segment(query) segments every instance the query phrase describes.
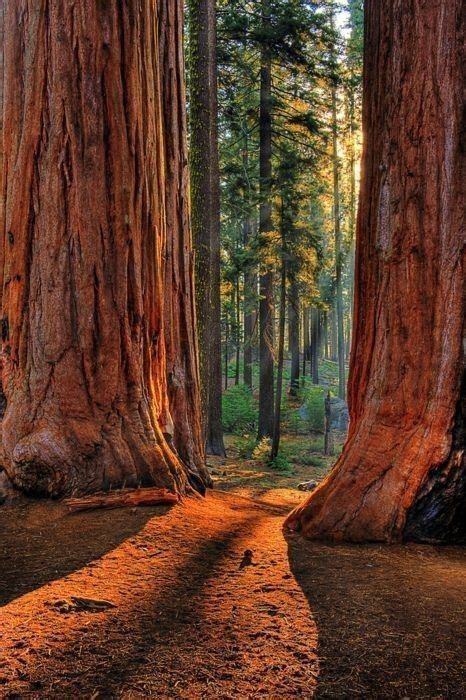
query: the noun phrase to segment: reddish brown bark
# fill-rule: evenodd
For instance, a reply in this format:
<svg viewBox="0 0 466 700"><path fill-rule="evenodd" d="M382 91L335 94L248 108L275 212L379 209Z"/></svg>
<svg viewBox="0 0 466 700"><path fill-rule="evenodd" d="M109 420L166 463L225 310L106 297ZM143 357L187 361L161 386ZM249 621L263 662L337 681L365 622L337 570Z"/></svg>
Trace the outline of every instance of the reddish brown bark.
<svg viewBox="0 0 466 700"><path fill-rule="evenodd" d="M174 494L166 489L144 488L145 489L125 490L115 491L108 493L100 494L78 498L67 499L66 504L70 512L79 512L97 509L111 509L123 507L140 507L158 505L172 505L178 503L178 496Z"/></svg>
<svg viewBox="0 0 466 700"><path fill-rule="evenodd" d="M109 3L13 0L5 5L4 160L5 213L2 230L2 381L7 404L1 427L1 462L13 484L29 493L55 496L72 492L87 492L123 485L154 485L182 492L189 488L190 471L197 472L192 480L200 488L203 481L198 440L197 385L193 339L192 303L184 206L184 174L175 173L172 180L183 224L175 227L173 205L168 203L169 246L165 202L169 166L164 157L172 147L174 164L183 149L184 116L170 124L161 102L167 100L167 83L161 80L157 16L151 0ZM174 17L172 56L163 58L163 73L171 59L180 72L180 14ZM189 377L185 387L167 391L167 353L170 371L184 369ZM172 268L171 314L164 275L164 257L180 253ZM184 296L184 309L174 306L178 294ZM174 346L181 335L184 339L174 358ZM171 86L183 79L175 72Z"/></svg>
<svg viewBox="0 0 466 700"><path fill-rule="evenodd" d="M462 0L368 0L366 10L366 50L364 112L365 143L357 243L355 321L349 389L351 419L350 434L342 456L330 475L304 505L288 516L288 528L301 529L307 536L336 539L393 541L404 538L437 541L463 538L465 530L464 404L461 400L461 382L464 369L462 345L464 317L464 236L462 202L463 167L460 144L462 129Z"/></svg>

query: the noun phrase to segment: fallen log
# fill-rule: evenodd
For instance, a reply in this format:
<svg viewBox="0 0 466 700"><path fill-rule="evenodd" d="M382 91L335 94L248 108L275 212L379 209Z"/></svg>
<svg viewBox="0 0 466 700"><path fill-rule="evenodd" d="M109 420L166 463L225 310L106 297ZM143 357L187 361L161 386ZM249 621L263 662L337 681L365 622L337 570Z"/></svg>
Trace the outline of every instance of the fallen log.
<svg viewBox="0 0 466 700"><path fill-rule="evenodd" d="M146 488L134 490L116 491L108 493L102 493L87 497L67 499L65 502L70 512L77 512L98 509L109 509L123 507L138 507L159 505L176 504L179 500L177 495L165 489Z"/></svg>
<svg viewBox="0 0 466 700"><path fill-rule="evenodd" d="M94 599L86 598L75 596L71 596L71 600L78 610L94 611L98 612L117 607L115 603L107 600Z"/></svg>

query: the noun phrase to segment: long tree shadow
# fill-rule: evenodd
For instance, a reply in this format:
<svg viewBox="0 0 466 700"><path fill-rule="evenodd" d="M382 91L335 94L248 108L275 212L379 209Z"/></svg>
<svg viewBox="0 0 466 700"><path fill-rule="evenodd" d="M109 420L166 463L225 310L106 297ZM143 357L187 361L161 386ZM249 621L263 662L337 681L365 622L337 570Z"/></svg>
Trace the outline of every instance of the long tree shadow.
<svg viewBox="0 0 466 700"><path fill-rule="evenodd" d="M169 697L169 691L183 681L189 686L193 679L208 678L212 673L212 644L209 640L211 633L220 634L218 645L225 649L234 648L232 628L227 624L220 630L209 629L202 618L203 602L209 598L208 586L214 583L223 559L229 556L237 538L253 529L259 518L255 515L245 515L235 527L227 526L210 539L201 538L196 548L181 552L179 566L174 562L167 572L161 572L154 561L154 585L142 592L138 599L131 599L130 612L121 608L103 621L93 622L84 640L81 634L68 639L58 652L63 663L54 668L53 687L60 690L60 697L85 697L91 688L100 697L119 697L127 680L137 678L147 669L159 685L161 697ZM32 683L39 682L41 662L36 671L32 662L30 669ZM235 554L234 572L239 569L239 560ZM227 602L216 599L214 603L221 606ZM227 661L220 656L220 664L224 667ZM43 687L45 692L51 690L47 683ZM141 685L138 691L145 691Z"/></svg>
<svg viewBox="0 0 466 700"><path fill-rule="evenodd" d="M171 507L161 506L151 508L125 509L68 514L63 505L42 501L24 501L11 506L0 508L0 606L4 606L13 600L54 580L59 579L81 568L119 546L123 541L139 532L152 517L165 515Z"/></svg>
<svg viewBox="0 0 466 700"><path fill-rule="evenodd" d="M317 695L324 697L466 697L466 683L464 672L464 641L465 565L465 550L457 547L439 548L421 546L333 545L309 542L296 535L287 537L290 568L307 599L318 628L319 642L318 652L321 664Z"/></svg>
<svg viewBox="0 0 466 700"><path fill-rule="evenodd" d="M173 585L163 590L162 595L157 596L154 590L154 602L140 618L137 628L133 627L131 644L124 644L117 650L110 641L111 652L108 657L112 659L100 672L93 674L93 682L110 696L117 697L128 679L140 676L149 662L153 664L152 675L159 678L160 692L166 692L182 680L195 677L196 673L213 675L212 655L209 664L201 663L197 670L193 665L202 658L207 659L210 645L208 639L212 630L208 629L202 616L204 602L209 596L209 584L215 581L223 560L228 557L236 541L243 533L253 529L259 518L250 516L234 528L227 528L216 536L201 544L195 551L191 552L188 560L174 572ZM233 646L234 634L232 627L227 624L221 631L221 644L226 649ZM216 600L217 605L225 605L227 601ZM192 653L192 667L186 665Z"/></svg>

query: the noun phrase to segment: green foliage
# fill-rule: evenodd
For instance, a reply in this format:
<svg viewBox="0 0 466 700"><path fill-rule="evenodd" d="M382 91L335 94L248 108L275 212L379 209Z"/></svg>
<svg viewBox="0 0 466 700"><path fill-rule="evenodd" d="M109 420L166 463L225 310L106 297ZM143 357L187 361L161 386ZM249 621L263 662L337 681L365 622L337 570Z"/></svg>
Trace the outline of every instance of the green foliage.
<svg viewBox="0 0 466 700"><path fill-rule="evenodd" d="M219 140L221 205L221 274L223 370L229 379L237 378L236 357L243 354L245 346L253 349L252 383L256 391L259 384L257 357L260 325L257 316L259 301L257 276L265 269L277 272L286 264L288 302L295 293L301 310L311 307L321 309L325 330L325 354L335 356L334 325L336 288L335 261L341 261L345 323L345 334L349 333L352 309L355 205L359 178L357 166L361 144L360 126L363 23L363 0L309 2L305 0L271 0L261 9L251 0L217 0ZM261 56L270 56L273 77L270 104L273 125L270 181L262 188L259 164L260 140L260 94ZM309 419L302 419L293 402L283 399L281 417L281 429L297 436L323 429L323 390L309 389L310 380L305 378L301 401L308 405ZM335 250L332 143L334 91L337 110L339 192L342 246L338 256ZM241 407L241 396L226 397L224 426L238 434L252 431L248 418L236 421L236 413L247 414ZM320 362L319 382L333 390L338 387L338 364L329 360ZM267 234L259 233L259 210L265 192L272 210L272 226ZM284 367L284 384L289 385L289 364L286 360ZM249 455L254 446L252 440L246 451ZM279 288L276 284L275 301L277 305Z"/></svg>
<svg viewBox="0 0 466 700"><path fill-rule="evenodd" d="M325 462L320 456L309 454L311 455L304 455L301 461L302 464L308 466L312 466L317 468L321 468L326 466Z"/></svg>
<svg viewBox="0 0 466 700"><path fill-rule="evenodd" d="M308 451L311 453L319 452L323 452L324 448L324 438L322 437L314 437L310 442L308 446Z"/></svg>
<svg viewBox="0 0 466 700"><path fill-rule="evenodd" d="M310 430L321 432L323 432L324 428L325 409L324 406L324 389L319 386L310 386L307 390L305 401L307 412L308 423Z"/></svg>
<svg viewBox="0 0 466 700"><path fill-rule="evenodd" d="M271 446L271 439L264 436L256 445L253 451L252 456L255 461L262 465L271 467L273 469L280 472L285 472L290 470L290 464L285 451L280 450L277 456L272 461L270 460Z"/></svg>
<svg viewBox="0 0 466 700"><path fill-rule="evenodd" d="M291 434L297 435L307 428L306 423L301 416L298 410L294 409L289 409L283 418L284 428L288 430Z"/></svg>
<svg viewBox="0 0 466 700"><path fill-rule="evenodd" d="M257 420L257 408L252 394L249 388L243 384L239 384L229 388L224 394L222 400L222 413L224 431L240 435L254 430Z"/></svg>
<svg viewBox="0 0 466 700"><path fill-rule="evenodd" d="M280 451L274 459L269 463L272 469L282 472L290 472L290 464L285 454Z"/></svg>
<svg viewBox="0 0 466 700"><path fill-rule="evenodd" d="M282 441L281 453L286 459L289 464L294 464L302 466L312 466L318 468L322 468L326 466L325 459L315 452L323 453L323 439L314 439L309 441L301 439L298 440Z"/></svg>
<svg viewBox="0 0 466 700"><path fill-rule="evenodd" d="M243 459L251 459L253 455L254 450L257 444L257 440L255 436L245 435L235 439L233 443L233 447L237 450L239 457Z"/></svg>
<svg viewBox="0 0 466 700"><path fill-rule="evenodd" d="M267 464L269 461L271 450L271 440L267 437L263 437L257 444L252 454L253 459L258 462L262 464Z"/></svg>

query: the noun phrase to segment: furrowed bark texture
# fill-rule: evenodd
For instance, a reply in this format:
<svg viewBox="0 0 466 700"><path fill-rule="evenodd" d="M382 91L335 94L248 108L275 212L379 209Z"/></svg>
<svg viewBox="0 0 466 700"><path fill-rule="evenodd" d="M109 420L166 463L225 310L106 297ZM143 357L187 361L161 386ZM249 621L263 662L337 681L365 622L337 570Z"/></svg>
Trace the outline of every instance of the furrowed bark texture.
<svg viewBox="0 0 466 700"><path fill-rule="evenodd" d="M395 541L405 539L432 541L461 540L465 534L465 472L464 395L461 386L464 364L462 345L464 317L464 251L463 202L464 162L460 145L462 130L462 75L461 52L464 27L461 0L369 0L366 9L366 50L364 112L365 142L357 239L355 326L352 346L349 397L351 417L350 433L344 452L331 474L305 504L289 515L287 526L302 530L307 536L334 539Z"/></svg>
<svg viewBox="0 0 466 700"><path fill-rule="evenodd" d="M1 427L1 462L14 485L30 494L55 496L93 491L117 486L156 485L180 492L189 489L190 470L196 472L193 480L199 488L203 482L195 427L199 419L194 384L174 400L167 387L167 322L164 318L164 257L168 249L184 250L177 265L189 309L192 305L185 255L186 233L167 248L165 212L165 149L183 137L183 119L171 125L166 146L161 100L166 98L160 75L158 19L151 0L65 3L60 0L13 0L5 6L4 186L5 208L2 230L2 382L7 404ZM192 314L185 309L183 319L174 307L173 329L192 336ZM183 347L179 364L194 372L195 357ZM180 424L170 409L184 404ZM171 239L181 235L172 225ZM189 435L185 416L192 416ZM173 75L172 89L182 78ZM180 52L179 42L169 50Z"/></svg>
<svg viewBox="0 0 466 700"><path fill-rule="evenodd" d="M194 270L191 233L189 217L187 131L185 103L183 40L183 5L177 0L158 0L159 10L159 43L165 152L165 198L166 232L164 300L166 365L169 406L168 422L174 415L173 440L176 450L191 472L190 479L193 483L199 482L199 475L203 484L210 484L211 480L206 468L199 407L200 403L200 387L197 357L197 339L195 329L195 302L193 278Z"/></svg>

